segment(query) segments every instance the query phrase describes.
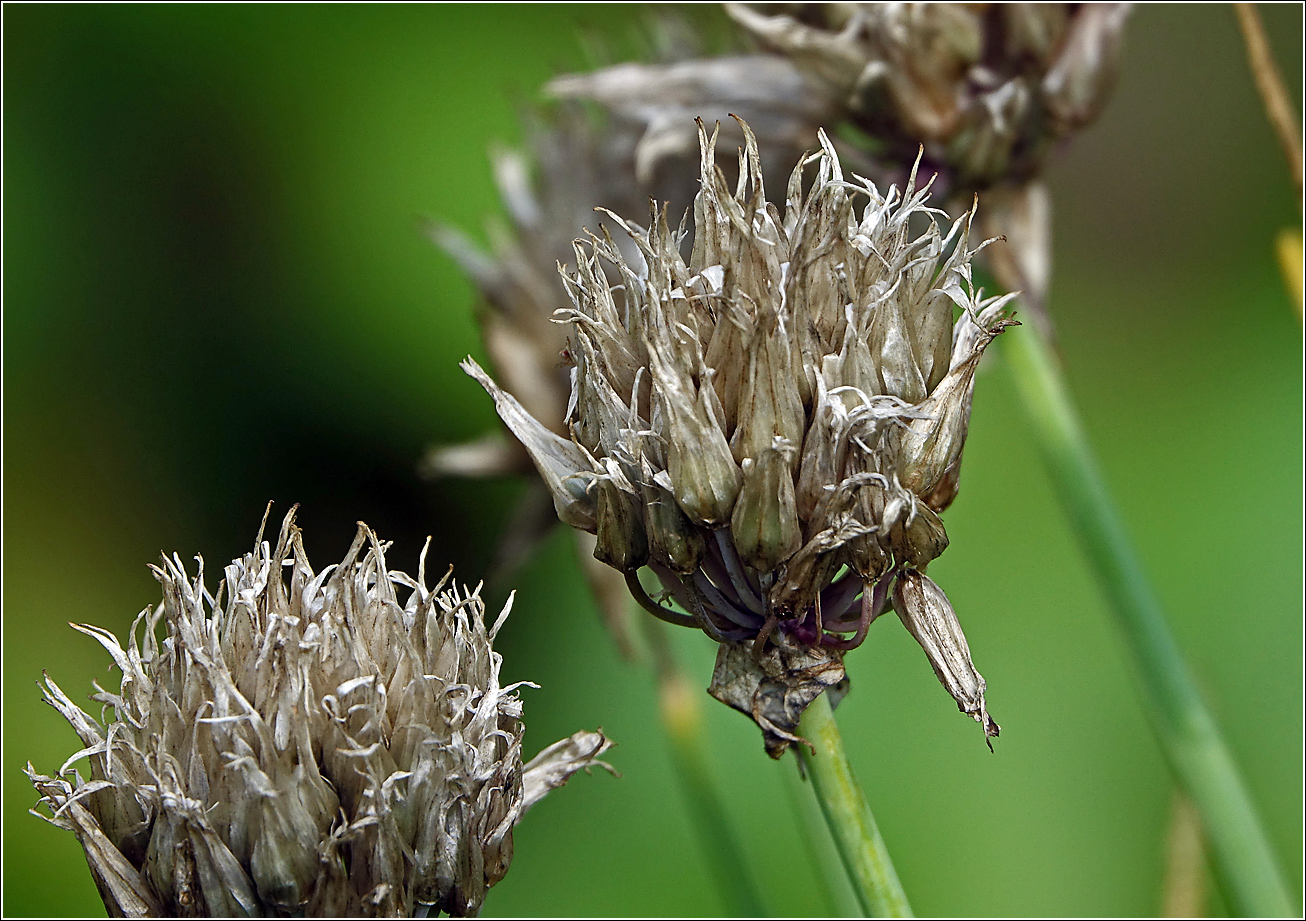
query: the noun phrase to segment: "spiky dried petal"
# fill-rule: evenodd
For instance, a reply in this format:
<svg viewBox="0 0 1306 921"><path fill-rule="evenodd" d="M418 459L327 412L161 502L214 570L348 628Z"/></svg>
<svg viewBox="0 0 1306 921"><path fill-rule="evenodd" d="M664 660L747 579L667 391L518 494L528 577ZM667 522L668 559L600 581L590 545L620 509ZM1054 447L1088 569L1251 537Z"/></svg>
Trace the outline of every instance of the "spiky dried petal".
<svg viewBox="0 0 1306 921"><path fill-rule="evenodd" d="M985 681L973 665L968 645L960 624L945 594L935 583L914 569L906 569L898 578L893 592L894 607L903 623L925 652L940 682L957 703L959 709L981 724L987 740L999 736L999 726L988 714L985 701Z"/></svg>
<svg viewBox="0 0 1306 921"><path fill-rule="evenodd" d="M562 786L577 772L597 765L613 771L612 767L597 759L613 744L600 732L581 731L544 749L523 767L523 784L522 809L523 813L541 799L551 790Z"/></svg>
<svg viewBox="0 0 1306 921"><path fill-rule="evenodd" d="M483 386L494 399L500 416L526 448L550 492L559 518L566 524L592 532L597 529L596 506L588 491L594 475L583 453L572 443L554 434L528 414L515 397L498 387L470 356L461 366L465 372Z"/></svg>

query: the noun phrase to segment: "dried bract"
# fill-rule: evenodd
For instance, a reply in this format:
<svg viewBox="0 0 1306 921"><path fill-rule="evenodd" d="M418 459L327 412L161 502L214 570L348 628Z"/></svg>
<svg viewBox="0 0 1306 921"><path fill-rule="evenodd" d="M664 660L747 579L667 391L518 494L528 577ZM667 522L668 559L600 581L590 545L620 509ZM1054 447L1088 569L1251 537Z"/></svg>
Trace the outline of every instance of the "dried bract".
<svg viewBox="0 0 1306 921"><path fill-rule="evenodd" d="M818 647L804 646L789 641L781 635L759 655L749 643L725 643L720 645L709 692L713 697L750 717L761 728L767 752L776 759L792 744L806 741L796 734L803 711L823 693L830 692L834 703L846 693L848 682L839 652Z"/></svg>
<svg viewBox="0 0 1306 921"><path fill-rule="evenodd" d="M608 234L575 246L576 270L563 273L574 306L557 317L575 328L568 442L529 414L470 360L464 366L494 397L501 415L531 453L565 521L596 534L596 557L623 571L640 605L665 620L696 625L721 643L753 642L760 652L770 639L839 652L860 645L902 573L924 567L948 545L939 512L955 493L976 368L987 345L1012 322L1003 313L1010 296L986 299L971 286L969 230L974 212L940 227L941 212L928 206L929 186L881 191L865 179L846 179L829 139L792 171L782 212L767 201L756 140L743 121L738 181L732 188L717 165L716 142L700 124L701 188L695 203L692 254L682 257L683 230L672 230L666 209L654 206L647 230L611 214L639 249L639 259L629 260ZM686 615L647 597L635 573L646 564Z"/></svg>
<svg viewBox="0 0 1306 921"><path fill-rule="evenodd" d="M215 597L204 585L203 563L192 579L176 556L153 569L163 588L163 602L137 617L126 645L98 627L73 625L105 646L122 673L121 689L92 696L114 715L103 725L79 708L47 675L44 696L72 725L85 745L52 777L27 769L53 824L76 833L110 914L121 916L408 916L433 910L472 915L512 861L512 827L530 805L577 770L591 766L610 743L598 732L582 732L547 749L522 768L522 705L514 686L499 685L500 657L490 645L508 610L487 630L480 598L444 578L428 589L422 561L416 578L386 569L385 546L363 525L342 563L315 573L309 564L291 510L275 545L259 540L253 552L231 563ZM83 758L89 762L89 779L71 767Z"/></svg>

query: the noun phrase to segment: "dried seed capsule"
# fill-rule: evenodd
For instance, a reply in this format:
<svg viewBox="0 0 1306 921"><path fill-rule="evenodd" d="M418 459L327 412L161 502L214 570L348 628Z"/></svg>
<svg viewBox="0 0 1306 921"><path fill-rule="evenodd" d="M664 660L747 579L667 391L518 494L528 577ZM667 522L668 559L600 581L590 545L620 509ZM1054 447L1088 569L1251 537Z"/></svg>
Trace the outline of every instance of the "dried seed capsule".
<svg viewBox="0 0 1306 921"><path fill-rule="evenodd" d="M647 345L656 417L661 423L659 434L666 445L666 468L671 480L673 494L683 511L696 524L714 528L728 520L741 485L741 474L732 454L724 431L719 400L705 370L695 384L685 356L676 354L675 331L663 331L662 341L653 341L658 332L651 332ZM604 447L611 452L618 447L615 443Z"/></svg>
<svg viewBox="0 0 1306 921"><path fill-rule="evenodd" d="M645 517L651 554L676 572L691 573L697 569L703 558L706 548L703 533L691 523L670 492L661 482L656 481L650 465L645 461L645 478L641 486L645 503Z"/></svg>
<svg viewBox="0 0 1306 921"><path fill-rule="evenodd" d="M648 537L636 498L628 483L620 484L604 477L596 482L597 506L597 541L594 555L596 559L623 572L633 571L644 565L649 555Z"/></svg>
<svg viewBox="0 0 1306 921"><path fill-rule="evenodd" d="M584 454L577 445L556 435L528 414L517 400L497 386L469 356L460 366L480 383L494 399L500 416L526 448L551 494L559 519L573 527L592 532L597 528L595 502L588 492L595 475Z"/></svg>
<svg viewBox="0 0 1306 921"><path fill-rule="evenodd" d="M790 459L796 452L791 444L779 436L775 436L773 445L757 458L746 458L743 463L743 485L731 519L733 542L742 561L760 572L771 572L796 552L801 544L801 529L796 510L793 478Z"/></svg>
<svg viewBox="0 0 1306 921"><path fill-rule="evenodd" d="M1007 319L999 319L983 330L970 352L954 365L931 395L917 406L921 416L910 421L901 437L899 475L902 485L920 496L929 495L938 487L946 472L961 456L968 428L971 398L975 372L982 354L992 340L1013 322Z"/></svg>

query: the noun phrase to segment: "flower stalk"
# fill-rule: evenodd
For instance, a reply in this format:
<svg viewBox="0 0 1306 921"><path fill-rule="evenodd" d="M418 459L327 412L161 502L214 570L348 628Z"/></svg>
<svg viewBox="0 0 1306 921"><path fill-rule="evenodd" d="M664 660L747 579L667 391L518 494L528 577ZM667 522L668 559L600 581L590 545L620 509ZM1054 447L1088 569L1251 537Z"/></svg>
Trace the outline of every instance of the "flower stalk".
<svg viewBox="0 0 1306 921"><path fill-rule="evenodd" d="M1303 156L1301 130L1294 112L1293 106L1270 48L1269 41L1259 14L1252 3L1233 3L1247 50L1248 60L1266 111L1267 117L1276 134L1292 174L1298 197L1299 209L1302 205L1304 183Z"/></svg>
<svg viewBox="0 0 1306 921"><path fill-rule="evenodd" d="M799 731L813 746L795 745L803 768L807 773L861 908L868 917L913 917L910 906L865 797L858 783L843 747L842 738L827 695L822 695L805 710L799 724Z"/></svg>
<svg viewBox="0 0 1306 921"><path fill-rule="evenodd" d="M800 834L813 874L814 883L826 898L830 917L861 917L862 910L849 877L843 868L842 862L819 803L805 776L785 765L783 772L787 792L797 819Z"/></svg>
<svg viewBox="0 0 1306 921"><path fill-rule="evenodd" d="M1166 867L1162 890L1161 916L1169 918L1194 918L1205 916L1209 884L1207 860L1200 818L1190 799L1177 790L1172 798L1170 822L1167 836Z"/></svg>
<svg viewBox="0 0 1306 921"><path fill-rule="evenodd" d="M1123 635L1143 691L1144 708L1173 772L1201 815L1216 874L1234 911L1246 916L1292 916L1297 914L1268 840L1237 767L1179 649L1107 491L1056 359L1041 336L1011 336L1003 352L1055 485L1075 533L1096 574Z"/></svg>

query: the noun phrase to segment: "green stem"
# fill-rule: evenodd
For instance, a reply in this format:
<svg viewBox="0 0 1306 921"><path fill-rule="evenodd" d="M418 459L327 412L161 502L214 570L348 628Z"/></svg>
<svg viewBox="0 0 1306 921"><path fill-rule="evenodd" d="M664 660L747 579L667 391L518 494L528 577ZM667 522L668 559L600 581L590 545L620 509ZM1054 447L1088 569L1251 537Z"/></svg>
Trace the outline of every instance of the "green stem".
<svg viewBox="0 0 1306 921"><path fill-rule="evenodd" d="M786 787L797 822L801 841L807 852L817 884L828 905L829 916L846 918L861 917L863 913L848 876L842 866L842 860L831 836L821 808L814 795L810 784L806 783L802 775L787 764L782 764ZM821 911L809 907L811 913L819 915Z"/></svg>
<svg viewBox="0 0 1306 921"><path fill-rule="evenodd" d="M650 618L640 618L645 627L656 670L661 719L668 738L673 762L686 798L690 818L728 911L737 917L763 917L767 915L741 849L732 830L704 755L709 746L700 703L702 692L688 677L675 659L665 624Z"/></svg>
<svg viewBox="0 0 1306 921"><path fill-rule="evenodd" d="M798 726L799 734L811 742L814 751L799 743L795 748L812 781L813 788L862 910L870 917L912 917L910 907L868 805L849 763L827 695L823 694L805 710Z"/></svg>
<svg viewBox="0 0 1306 921"><path fill-rule="evenodd" d="M1172 770L1200 813L1216 871L1232 907L1240 914L1252 916L1296 916L1292 902L1242 779L1174 639L1107 492L1056 361L1043 339L1031 330L1017 330L1004 337L1002 347L1062 501L1121 628L1143 690L1145 708Z"/></svg>

